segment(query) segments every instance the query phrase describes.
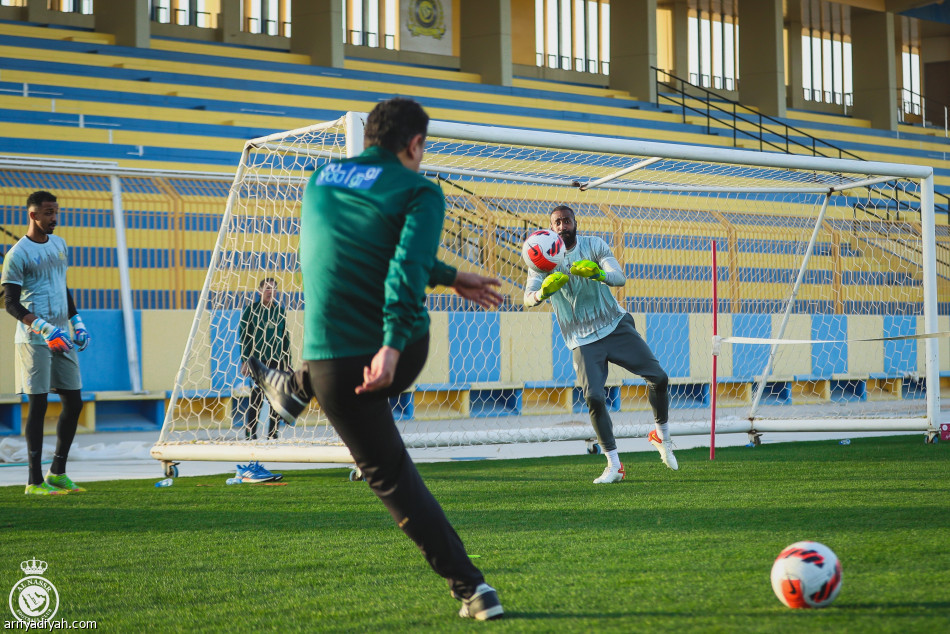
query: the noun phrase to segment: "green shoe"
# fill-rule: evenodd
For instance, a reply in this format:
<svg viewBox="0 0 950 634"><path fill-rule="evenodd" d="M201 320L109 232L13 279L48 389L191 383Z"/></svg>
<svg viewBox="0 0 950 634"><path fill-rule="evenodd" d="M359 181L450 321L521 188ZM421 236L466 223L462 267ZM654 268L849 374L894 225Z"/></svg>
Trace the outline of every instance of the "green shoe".
<svg viewBox="0 0 950 634"><path fill-rule="evenodd" d="M45 478L45 483L63 491L69 493L77 493L86 492L85 488L76 485L66 474L58 475L54 475L48 472Z"/></svg>
<svg viewBox="0 0 950 634"><path fill-rule="evenodd" d="M43 482L37 485L31 484L26 485L25 494L28 495L66 495L68 492L46 483L47 482Z"/></svg>

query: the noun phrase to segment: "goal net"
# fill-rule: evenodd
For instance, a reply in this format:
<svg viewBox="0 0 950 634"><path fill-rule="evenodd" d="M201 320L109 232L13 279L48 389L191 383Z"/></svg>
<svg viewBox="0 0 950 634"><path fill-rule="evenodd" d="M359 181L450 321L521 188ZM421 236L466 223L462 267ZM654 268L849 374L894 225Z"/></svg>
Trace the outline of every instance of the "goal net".
<svg viewBox="0 0 950 634"><path fill-rule="evenodd" d="M548 304L527 310L522 301L527 272L521 257L521 245L529 232L548 225L550 210L564 203L575 211L579 233L603 237L625 270L627 283L614 291L670 377L671 431L675 434L709 433L712 398L719 404L717 432L820 430L933 430L947 340L933 335L949 328L937 317L938 292L946 295L950 239L946 226L935 227L931 168L431 122L422 171L442 187L448 205L439 258L463 270L481 271L500 278L507 300L499 311L483 311L444 288L430 289L431 341L428 363L413 388L391 401L398 426L410 447L590 439L593 435L568 349ZM315 401L294 426L282 425L277 439L266 439L266 405L256 440L247 439L250 381L241 373L240 319L265 277L276 281L276 302L285 309L293 362L300 363L303 297L297 251L300 201L308 175L322 164L362 148L362 115L350 114L340 120L249 141L234 179L199 304L154 456L163 460L188 459L322 461L350 459ZM605 392L618 437L644 436L654 427L644 380L611 365ZM714 276L710 257L714 242L718 260ZM711 383L715 347L719 379ZM713 339L714 317L720 339Z"/></svg>

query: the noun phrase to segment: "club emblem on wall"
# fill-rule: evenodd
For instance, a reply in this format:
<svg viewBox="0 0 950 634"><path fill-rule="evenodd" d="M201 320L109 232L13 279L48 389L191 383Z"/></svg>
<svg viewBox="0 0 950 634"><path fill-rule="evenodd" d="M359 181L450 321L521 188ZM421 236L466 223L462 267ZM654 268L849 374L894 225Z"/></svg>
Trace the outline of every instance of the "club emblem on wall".
<svg viewBox="0 0 950 634"><path fill-rule="evenodd" d="M446 30L444 22L445 15L442 0L410 0L408 11L408 30L414 36L428 36L438 39L442 38Z"/></svg>

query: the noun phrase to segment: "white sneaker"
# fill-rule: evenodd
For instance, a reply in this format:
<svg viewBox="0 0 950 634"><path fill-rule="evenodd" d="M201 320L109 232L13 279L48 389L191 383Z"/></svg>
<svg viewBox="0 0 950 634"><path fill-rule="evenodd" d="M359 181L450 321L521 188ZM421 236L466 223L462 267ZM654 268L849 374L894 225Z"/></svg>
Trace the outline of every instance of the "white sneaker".
<svg viewBox="0 0 950 634"><path fill-rule="evenodd" d="M479 621L499 619L503 617L504 612L496 591L486 583L482 583L476 589L473 595L467 599L462 599L462 606L458 613L461 618L472 618Z"/></svg>
<svg viewBox="0 0 950 634"><path fill-rule="evenodd" d="M618 469L612 469L610 465L608 464L601 476L594 480L593 483L597 484L608 483L615 483L620 482L625 479L625 472L622 464L620 464Z"/></svg>
<svg viewBox="0 0 950 634"><path fill-rule="evenodd" d="M672 470L678 470L678 463L672 449L672 441L662 442L656 430L649 432L648 438L649 442L659 451L662 460L665 465Z"/></svg>

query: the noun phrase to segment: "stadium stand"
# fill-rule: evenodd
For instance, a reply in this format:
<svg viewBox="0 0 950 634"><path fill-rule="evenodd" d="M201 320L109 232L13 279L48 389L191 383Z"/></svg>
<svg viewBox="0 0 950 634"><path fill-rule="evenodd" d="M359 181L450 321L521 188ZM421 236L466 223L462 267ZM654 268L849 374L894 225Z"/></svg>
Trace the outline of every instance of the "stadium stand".
<svg viewBox="0 0 950 634"><path fill-rule="evenodd" d="M262 61L256 51L219 44L196 44L157 39L151 50L112 46L101 33L93 42L51 38L51 30L66 39L73 30L0 24L0 85L5 93L57 102L53 114L75 114L78 119L52 122L38 110L43 104L9 104L11 122L36 125L77 124L82 113L84 126L115 126L115 132L154 133L123 136L144 142L126 144L143 148L139 161L156 160L148 151L162 152L161 161L176 161L184 149L192 149L190 164L231 166L240 143L210 143L208 138L243 140L266 133L330 119L347 110L365 110L379 99L396 93L417 97L441 120L498 124L500 115L506 125L711 145L731 145L731 140L705 133L706 123L678 123L672 106L639 102L613 91L589 88L566 90L563 84L520 79L512 89L479 84L469 75L379 62L349 61L345 69L323 69L302 64L300 57L287 53L271 53ZM833 140L845 149L868 152L867 159L907 162L924 157L945 163L946 144L912 126L901 127L901 138L871 128L866 120L794 112L788 124ZM67 141L95 143L103 134L79 134ZM97 120L93 113L120 113L124 115ZM26 129L22 138L45 131ZM114 152L104 156L121 159L128 157ZM160 134L182 135L173 140ZM937 177L950 177L950 169Z"/></svg>
<svg viewBox="0 0 950 634"><path fill-rule="evenodd" d="M115 46L111 35L50 26L0 22L0 146L5 154L113 161L123 166L233 173L245 140L370 108L380 99L399 94L418 98L435 119L714 146L759 147L757 141L736 139L723 114L699 118L700 101L687 101L691 113L659 98L658 103L639 102L621 91L518 78L511 87L484 85L474 74L350 58L342 69L309 66L306 56L227 45L154 38L150 49ZM730 199L707 209L656 210L617 206L577 207L586 231L604 234L624 263L630 280L620 295L671 376L674 407L708 405L708 358L700 355L690 333L695 314L710 307L689 282L708 279L708 267L691 264L712 238L736 256L722 283L732 290L734 316L723 328L740 336L770 336L772 317L744 312L743 296L779 304L779 285L793 275L793 257L804 245L781 236L782 228L801 222L801 217L768 217ZM545 226L550 199L525 197L480 201L446 191L450 207L446 230L473 244L500 243L499 270L512 301L505 312L471 313L448 295L432 295L433 340L443 342L415 389L393 403L402 417L456 418L584 410L571 362L551 314L519 313L521 277L518 248L530 227ZM162 322L169 341L141 340L145 394L131 395L123 357L98 356L83 379L89 392L81 430L158 428L212 250L229 186L218 180L122 177L134 303L142 325ZM91 330L120 331L109 178L4 170L0 172L0 225L9 229L27 224L22 202L30 190L55 190L70 218L61 231L72 248L71 284ZM937 191L950 195L948 142L917 126L902 125L896 133L872 129L868 120L792 110L783 121L805 135L820 137L863 159L934 165ZM907 398L909 367L848 367L848 358L831 361L817 347L769 385L774 402L828 402L833 398ZM836 217L819 241L818 270L809 285L858 284L888 287L890 272L862 270L860 251L842 244L836 230L863 231ZM886 317L876 320L846 314L847 294L838 292L836 304L811 308L801 332L819 338L846 319L845 329L884 335L913 333L916 318ZM737 346L720 387L722 399L738 403L751 399L750 377L762 366L763 349ZM614 410L646 409L646 386L634 376L614 373L607 389ZM540 350L550 349L550 357L531 364L510 354L511 320L530 320ZM215 416L228 417L239 394L223 388L237 377L220 377L222 383L190 396L215 403ZM21 433L22 398L0 394L0 435ZM519 217L517 222L501 220L486 233L470 217L476 203ZM788 254L788 268L763 269L755 259L760 252ZM448 333L467 330L495 334L478 341L452 338ZM664 213L661 233L644 232L656 213ZM9 353L8 324L0 325L0 348ZM234 342L221 341L221 356L234 355ZM462 243L447 259L464 263ZM942 225L937 240L950 246L950 235ZM0 392L12 392L8 375L0 383ZM765 132L764 139L780 142L779 136ZM754 134L751 121L739 127ZM950 355L941 356L950 372Z"/></svg>

